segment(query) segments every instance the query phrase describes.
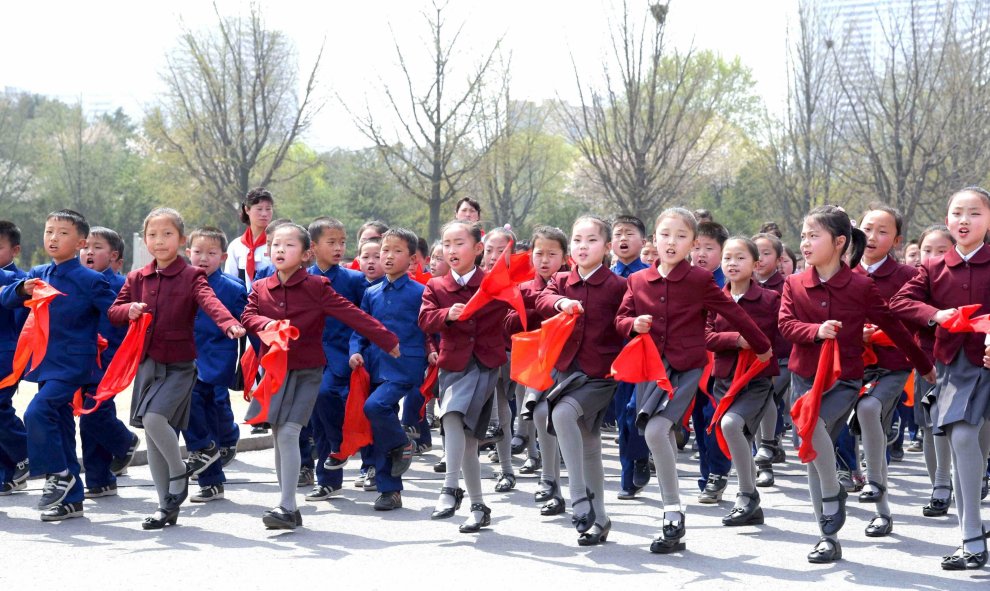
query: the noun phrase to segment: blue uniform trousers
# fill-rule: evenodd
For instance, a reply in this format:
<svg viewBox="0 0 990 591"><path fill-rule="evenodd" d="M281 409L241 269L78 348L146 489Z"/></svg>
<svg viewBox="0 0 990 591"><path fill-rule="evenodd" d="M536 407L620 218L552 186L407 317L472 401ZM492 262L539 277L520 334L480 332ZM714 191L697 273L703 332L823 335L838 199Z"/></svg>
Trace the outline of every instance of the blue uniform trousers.
<svg viewBox="0 0 990 591"><path fill-rule="evenodd" d="M67 503L82 502L84 498L82 482L79 478L80 468L76 453L75 436L75 422L71 405L74 393L81 386L58 380L48 380L39 384L39 390L28 406L24 416L27 433L27 445L31 471L35 477L68 470L77 477L77 482L68 493L63 502Z"/></svg>

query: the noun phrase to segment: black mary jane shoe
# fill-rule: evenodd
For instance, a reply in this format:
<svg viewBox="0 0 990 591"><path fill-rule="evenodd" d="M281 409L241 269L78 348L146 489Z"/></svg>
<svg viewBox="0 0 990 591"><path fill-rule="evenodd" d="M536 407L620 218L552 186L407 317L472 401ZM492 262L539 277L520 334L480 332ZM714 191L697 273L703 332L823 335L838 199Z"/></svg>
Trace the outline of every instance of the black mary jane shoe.
<svg viewBox="0 0 990 591"><path fill-rule="evenodd" d="M685 517L684 513L680 511L680 519L677 521L673 521L664 519L662 527L662 533L663 537L669 540L679 540L684 537L686 532Z"/></svg>
<svg viewBox="0 0 990 591"><path fill-rule="evenodd" d="M865 529L865 535L868 537L884 537L892 533L893 529L893 525L892 516L879 514L872 518L870 522Z"/></svg>
<svg viewBox="0 0 990 591"><path fill-rule="evenodd" d="M770 487L775 484L775 477L771 463L764 465L759 465L758 468L755 486L761 488Z"/></svg>
<svg viewBox="0 0 990 591"><path fill-rule="evenodd" d="M838 540L825 537L822 537L807 557L809 563L820 564L825 564L837 561L842 558L842 550Z"/></svg>
<svg viewBox="0 0 990 591"><path fill-rule="evenodd" d="M298 511L291 512L280 506L279 506L265 512L263 516L263 523L267 529L273 529L294 530L301 522L301 515L297 518Z"/></svg>
<svg viewBox="0 0 990 591"><path fill-rule="evenodd" d="M749 498L749 503L744 507L734 507L727 516L723 517L722 522L723 526L733 526L762 525L764 522L764 514L760 504L760 497L759 493L754 491L753 493L740 492L735 496Z"/></svg>
<svg viewBox="0 0 990 591"><path fill-rule="evenodd" d="M542 463L541 458L537 457L536 458L530 457L524 463L522 467L520 467L519 472L521 474L535 474L542 469Z"/></svg>
<svg viewBox="0 0 990 591"><path fill-rule="evenodd" d="M147 530L159 530L163 529L167 526L173 526L177 524L177 519L179 512L178 508L171 510L160 509L153 516L145 518L142 524L142 529Z"/></svg>
<svg viewBox="0 0 990 591"><path fill-rule="evenodd" d="M520 435L518 435L513 438L511 445L511 455L518 455L524 452L529 442L528 437ZM516 443L516 440L519 440L519 443Z"/></svg>
<svg viewBox="0 0 990 591"><path fill-rule="evenodd" d="M828 515L823 514L819 519L820 528L822 533L826 536L834 536L843 527L846 520L846 501L848 494L844 488L840 488L839 494L835 496L822 499L823 504L827 502L838 502L839 508L836 513Z"/></svg>
<svg viewBox="0 0 990 591"><path fill-rule="evenodd" d="M600 525L596 523L586 532L579 535L577 543L581 546L592 546L601 544L606 542L611 528L611 520L606 517L605 525Z"/></svg>
<svg viewBox="0 0 990 591"><path fill-rule="evenodd" d="M431 519L446 519L452 517L460 507L465 493L464 489L458 488L456 489L448 487L443 487L441 490L441 495L448 495L453 497L455 501L454 506L441 510L434 510L431 515Z"/></svg>
<svg viewBox="0 0 990 591"><path fill-rule="evenodd" d="M578 503L586 502L589 506L589 510L582 515L573 515L571 521L580 535L589 531L594 524L596 519L596 515L593 503L594 495L589 489L586 489L586 497L575 500L571 502L572 510Z"/></svg>
<svg viewBox="0 0 990 591"><path fill-rule="evenodd" d="M988 558L988 554L986 542L984 542L984 550L980 552L972 553L964 551L964 546L960 546L953 555L943 557L941 564L942 570L973 570L982 568L987 564ZM981 540L985 540L990 536L985 529L981 535L963 541L964 544Z"/></svg>
<svg viewBox="0 0 990 591"><path fill-rule="evenodd" d="M676 521L664 520L662 526L661 534L652 541L650 548L650 552L656 554L667 554L675 552L682 551L686 548L686 544L681 540L686 533L684 513L680 512L680 519Z"/></svg>
<svg viewBox="0 0 990 591"><path fill-rule="evenodd" d="M482 514L481 520L463 524L459 528L459 533L477 533L483 528L489 526L491 523L491 509L482 503L473 503L470 508L472 515L477 512L481 512Z"/></svg>
<svg viewBox="0 0 990 591"><path fill-rule="evenodd" d="M566 508L563 498L558 496L552 498L543 505L540 510L540 514L543 516L555 516L564 512Z"/></svg>
<svg viewBox="0 0 990 591"><path fill-rule="evenodd" d="M514 474L503 474L496 483L495 492L508 492L514 489L516 485L516 478Z"/></svg>
<svg viewBox="0 0 990 591"><path fill-rule="evenodd" d="M170 481L185 480L185 486L182 492L177 494L168 494L165 498L165 506L164 508L166 511L177 510L188 497L189 489L189 479L187 475L184 474L170 479Z"/></svg>
<svg viewBox="0 0 990 591"><path fill-rule="evenodd" d="M886 492L886 487L883 486L875 481L870 480L867 484L876 490L865 490L859 494L858 499L860 503L879 503Z"/></svg>
<svg viewBox="0 0 990 591"><path fill-rule="evenodd" d="M928 503L922 510L924 516L929 517L938 517L947 515L951 502L951 496L952 486L940 485L933 487L933 494ZM950 495L944 499L934 497L934 490L950 490Z"/></svg>
<svg viewBox="0 0 990 591"><path fill-rule="evenodd" d="M556 482L547 480L541 480L539 484L540 488L534 494L534 502L539 503L548 501L559 496L558 489L558 485Z"/></svg>

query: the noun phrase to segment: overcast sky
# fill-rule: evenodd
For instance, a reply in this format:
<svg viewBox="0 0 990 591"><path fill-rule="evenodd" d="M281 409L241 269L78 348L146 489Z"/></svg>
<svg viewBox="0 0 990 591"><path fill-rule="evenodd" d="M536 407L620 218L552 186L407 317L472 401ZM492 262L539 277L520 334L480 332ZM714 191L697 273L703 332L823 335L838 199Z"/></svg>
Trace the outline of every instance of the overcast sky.
<svg viewBox="0 0 990 591"><path fill-rule="evenodd" d="M12 87L69 100L80 99L87 104L121 106L137 120L162 88L159 77L167 50L174 47L183 23L193 28L209 27L215 20L212 4L204 0L171 0L167 2L92 0L85 2L4 2L0 24L0 87ZM296 45L301 67L311 64L325 38L326 47L320 74L320 91L327 103L304 140L318 149L367 145L334 96L361 109L366 100L374 107L382 84L400 81L392 34L408 53L407 60L429 60L421 40L430 33L420 13L432 3L421 0L325 1L284 0L259 3L270 27L284 31ZM464 22L458 71L466 73L481 54L503 35L503 48L511 53L513 95L538 101L559 96L573 101L576 93L571 57L579 69L592 77L601 71L602 55L607 49L609 20L617 18L621 4L598 0L450 0L446 10L451 28ZM778 108L786 89L785 46L787 21L795 11L796 0L671 0L668 37L677 48L710 48L728 58L737 56L754 71L758 91L773 108ZM247 13L248 2L221 0L218 4L223 14ZM635 13L641 14L648 2L628 2Z"/></svg>

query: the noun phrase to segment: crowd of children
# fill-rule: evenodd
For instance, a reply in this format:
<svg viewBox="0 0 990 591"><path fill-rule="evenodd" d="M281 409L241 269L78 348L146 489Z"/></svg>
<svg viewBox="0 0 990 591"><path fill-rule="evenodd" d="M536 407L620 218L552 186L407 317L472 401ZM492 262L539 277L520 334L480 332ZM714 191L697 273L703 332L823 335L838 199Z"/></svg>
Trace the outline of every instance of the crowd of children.
<svg viewBox="0 0 990 591"><path fill-rule="evenodd" d="M23 491L30 476L45 478L38 506L43 522L82 516L85 500L117 495L117 479L133 460L143 428L157 505L141 527L156 530L177 524L182 503L224 499L225 468L236 456L240 419L272 435L280 499L261 519L269 529L302 527L296 488L312 485L304 500L322 502L341 494L348 456L360 456L357 485L379 493L372 508L384 512L402 508L402 477L417 456L433 448L431 429L440 426L444 456L434 469L445 474L431 518L451 519L468 496L469 510L460 532L475 533L493 523L481 481L480 452L499 465L495 492L515 489L516 473L540 475L534 499L545 517L568 511L582 547L606 543L612 526L606 500L601 433L616 425L621 469L618 500L634 499L656 475L662 501L659 532L649 543L650 552L670 555L686 548L686 520L677 468L677 453L694 433L701 504L721 501L734 465L738 489L724 526L763 525L759 489L775 486L774 465L785 461L784 432L792 430L797 456L807 467L810 504L822 536L807 558L817 563L839 560L849 492L876 508L865 535L885 537L894 531L887 463L903 455L903 431L910 432L909 450L923 452L933 488L922 514L943 517L955 498L962 544L940 563L949 570L982 568L989 557L980 503L987 495L990 424L990 318L990 193L972 186L949 196L945 221L904 246L905 221L894 207L872 203L858 220L834 205L815 208L803 220L797 252L782 243L780 230L771 221L755 236L733 236L706 211L668 208L648 227L635 216L579 216L569 231L541 225L524 241L505 226L482 230L480 204L462 198L433 248L411 231L371 220L358 230L356 256L346 265L347 230L339 220L320 216L305 227L275 215L275 198L263 187L248 192L240 206L244 233L232 241L215 226L187 231L181 213L163 206L148 213L141 230L152 261L122 277L124 243L114 230L91 226L81 214L65 208L48 214L42 236L46 263L25 272L16 267L22 236L14 223L0 220L0 497ZM558 340L537 359L516 358L512 349L531 335ZM11 403L21 378L39 385L20 420ZM112 398L133 379L130 417L119 419ZM230 389L243 390L250 403L245 417L233 416ZM78 415L85 483L77 456L74 414ZM355 424L367 424L366 439L353 443Z"/></svg>

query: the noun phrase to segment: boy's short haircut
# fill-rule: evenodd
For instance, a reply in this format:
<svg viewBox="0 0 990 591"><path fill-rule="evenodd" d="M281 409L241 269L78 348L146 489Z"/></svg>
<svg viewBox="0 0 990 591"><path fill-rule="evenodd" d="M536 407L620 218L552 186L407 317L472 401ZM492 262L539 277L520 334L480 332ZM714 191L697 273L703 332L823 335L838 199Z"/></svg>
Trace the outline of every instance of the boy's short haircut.
<svg viewBox="0 0 990 591"><path fill-rule="evenodd" d="M425 238L420 236L417 241L417 251L421 258L426 259L430 258L430 249L429 244Z"/></svg>
<svg viewBox="0 0 990 591"><path fill-rule="evenodd" d="M196 239L200 238L217 241L221 247L221 251L226 252L228 244L228 240L224 232L219 228L211 226L202 226L204 227L198 228L191 233L189 239L189 245L191 246Z"/></svg>
<svg viewBox="0 0 990 591"><path fill-rule="evenodd" d="M340 220L327 216L322 216L314 219L309 225L308 229L312 241L315 242L319 240L325 232L332 230L338 230L342 232L346 235L346 228Z"/></svg>
<svg viewBox="0 0 990 591"><path fill-rule="evenodd" d="M357 233L358 240L367 228L374 228L380 236L387 232L390 226L379 220L370 220L361 225Z"/></svg>
<svg viewBox="0 0 990 591"><path fill-rule="evenodd" d="M383 241L388 238L396 238L400 240L405 241L410 255L417 252L420 242L420 240L414 232L405 228L397 227L395 228L391 228L384 233L380 239ZM371 242L370 240L365 243Z"/></svg>
<svg viewBox="0 0 990 591"><path fill-rule="evenodd" d="M647 234L646 228L644 222L637 217L629 215L621 215L616 217L612 223L613 232L617 225L623 224L633 226L639 233L641 238L646 238Z"/></svg>
<svg viewBox="0 0 990 591"><path fill-rule="evenodd" d="M90 229L90 237L96 237L101 238L107 242L110 248L111 252L117 252L119 259L123 259L125 252L125 243L117 232L112 229L100 226L95 226Z"/></svg>
<svg viewBox="0 0 990 591"><path fill-rule="evenodd" d="M50 212L46 217L46 221L52 220L69 222L74 226L77 231L83 238L87 238L90 230L90 226L83 215L71 209L61 209Z"/></svg>
<svg viewBox="0 0 990 591"><path fill-rule="evenodd" d="M724 244L729 237L729 234L726 228L722 225L715 222L711 222L705 221L698 224L697 237L707 237L716 240L720 246L724 246Z"/></svg>
<svg viewBox="0 0 990 591"><path fill-rule="evenodd" d="M21 231L13 222L5 220L0 220L0 238L6 238L11 247L16 247L21 245Z"/></svg>
<svg viewBox="0 0 990 591"><path fill-rule="evenodd" d="M266 226L265 231L266 236L270 237L279 226L293 223L290 218L279 218L271 222Z"/></svg>

